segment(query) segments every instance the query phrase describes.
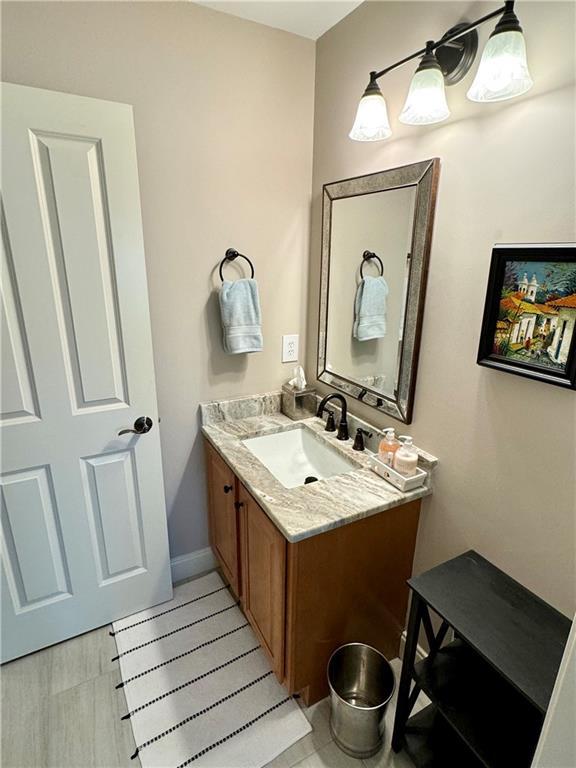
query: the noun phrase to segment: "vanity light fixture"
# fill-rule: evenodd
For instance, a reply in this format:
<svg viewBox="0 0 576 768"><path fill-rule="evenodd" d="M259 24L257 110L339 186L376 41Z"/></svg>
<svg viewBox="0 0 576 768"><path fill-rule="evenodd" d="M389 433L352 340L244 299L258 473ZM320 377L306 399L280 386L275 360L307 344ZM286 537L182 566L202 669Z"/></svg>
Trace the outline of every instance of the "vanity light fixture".
<svg viewBox="0 0 576 768"><path fill-rule="evenodd" d="M533 82L528 69L525 42L519 21L513 10L513 3L506 3L507 8L499 21L485 46L477 73L472 85L466 94L469 99L478 102L488 102L505 100L525 93L532 87Z"/></svg>
<svg viewBox="0 0 576 768"><path fill-rule="evenodd" d="M403 110L399 117L401 123L415 125L431 124L443 121L449 117L450 113L446 100L444 78L440 65L432 47L435 41L428 41L426 51L412 79L408 95Z"/></svg>
<svg viewBox="0 0 576 768"><path fill-rule="evenodd" d="M359 141L376 141L388 138L392 133L389 122L386 103L381 91L376 81L371 79L359 103L354 124L349 135L351 139Z"/></svg>
<svg viewBox="0 0 576 768"><path fill-rule="evenodd" d="M348 137L358 141L375 141L388 138L392 135L386 107L386 102L377 82L384 75L417 58L421 61L413 77L403 110L399 118L400 122L411 125L432 124L446 119L450 114L446 99L444 86L457 84L470 69L476 56L478 41L477 27L496 17L501 17L484 49L477 74L466 96L473 101L482 102L498 101L514 97L526 92L533 84L527 66L525 42L520 24L514 10L514 0L507 0L503 6L473 22L459 24L449 29L439 41L427 41L426 47L379 71L371 71L369 83L359 104L354 125Z"/></svg>

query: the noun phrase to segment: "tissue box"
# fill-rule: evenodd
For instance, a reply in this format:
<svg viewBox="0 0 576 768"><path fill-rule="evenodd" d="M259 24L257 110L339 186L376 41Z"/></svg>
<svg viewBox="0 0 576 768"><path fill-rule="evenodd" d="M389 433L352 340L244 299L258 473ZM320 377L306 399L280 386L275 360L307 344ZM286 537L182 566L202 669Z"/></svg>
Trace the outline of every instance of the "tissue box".
<svg viewBox="0 0 576 768"><path fill-rule="evenodd" d="M428 475L426 471L418 467L415 474L409 477L402 474L391 467L375 455L370 458L370 466L372 470L389 482L401 491L410 491L423 485Z"/></svg>
<svg viewBox="0 0 576 768"><path fill-rule="evenodd" d="M293 420L297 420L309 418L315 414L317 405L316 400L315 389L308 387L303 390L296 390L288 384L282 385L281 407L282 413Z"/></svg>

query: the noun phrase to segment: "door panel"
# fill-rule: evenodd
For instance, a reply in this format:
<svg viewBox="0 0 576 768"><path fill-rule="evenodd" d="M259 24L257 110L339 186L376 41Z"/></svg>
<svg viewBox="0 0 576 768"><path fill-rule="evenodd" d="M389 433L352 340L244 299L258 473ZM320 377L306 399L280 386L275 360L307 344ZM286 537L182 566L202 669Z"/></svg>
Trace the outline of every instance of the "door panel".
<svg viewBox="0 0 576 768"><path fill-rule="evenodd" d="M2 308L1 327L2 366L1 409L0 423L21 423L25 421L35 421L39 418L38 399L32 369L28 342L24 325L22 307L16 284L13 261L4 215L3 207L0 207L0 222L2 238L2 271L0 287Z"/></svg>
<svg viewBox="0 0 576 768"><path fill-rule="evenodd" d="M71 590L59 519L55 501L51 475L48 467L39 467L31 470L4 474L1 480L2 502L2 533L3 557L7 572L10 595L18 612L71 596Z"/></svg>
<svg viewBox="0 0 576 768"><path fill-rule="evenodd" d="M236 479L234 473L212 447L206 444L207 467L208 476L210 532L211 544L226 577L230 583L235 594L240 596L239 567L238 549L239 545L238 528L238 514L235 503L236 499Z"/></svg>
<svg viewBox="0 0 576 768"><path fill-rule="evenodd" d="M118 297L109 238L110 222L105 195L101 141L77 136L44 135L33 131L31 138L36 187L52 281L66 371L74 410L109 405L126 405L126 375L117 313Z"/></svg>
<svg viewBox="0 0 576 768"><path fill-rule="evenodd" d="M172 594L158 423L132 109L126 105L3 83L2 180L3 307L2 384L2 549L4 598L2 602L2 660L13 658L169 599ZM117 435L141 416L150 416L155 424L147 435Z"/></svg>
<svg viewBox="0 0 576 768"><path fill-rule="evenodd" d="M243 601L245 612L272 661L274 670L279 680L283 680L284 672L285 620L286 564L286 540L241 483L239 497L241 514Z"/></svg>
<svg viewBox="0 0 576 768"><path fill-rule="evenodd" d="M90 513L89 520L99 581L101 585L120 578L126 578L142 571L146 563L141 508L138 496L138 491L133 451L123 451L116 453L109 453L83 460L84 487L88 506Z"/></svg>

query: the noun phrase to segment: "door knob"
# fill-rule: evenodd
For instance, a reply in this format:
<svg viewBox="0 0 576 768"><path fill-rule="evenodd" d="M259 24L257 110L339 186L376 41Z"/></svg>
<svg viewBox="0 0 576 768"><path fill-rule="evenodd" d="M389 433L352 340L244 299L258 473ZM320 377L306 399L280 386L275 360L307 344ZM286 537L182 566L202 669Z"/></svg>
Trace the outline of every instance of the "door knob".
<svg viewBox="0 0 576 768"><path fill-rule="evenodd" d="M153 423L152 419L149 417L141 416L136 419L132 429L124 429L119 432L118 436L131 433L138 434L144 434L148 432L152 429Z"/></svg>

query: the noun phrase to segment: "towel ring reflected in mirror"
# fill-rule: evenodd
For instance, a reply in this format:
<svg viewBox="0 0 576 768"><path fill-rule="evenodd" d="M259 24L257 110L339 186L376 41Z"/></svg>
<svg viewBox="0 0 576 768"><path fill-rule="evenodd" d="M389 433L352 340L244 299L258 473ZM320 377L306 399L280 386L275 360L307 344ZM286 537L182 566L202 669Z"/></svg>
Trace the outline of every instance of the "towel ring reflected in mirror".
<svg viewBox="0 0 576 768"><path fill-rule="evenodd" d="M236 250L232 248L227 248L224 259L221 262L219 268L219 275L222 282L224 282L223 267L225 263L234 261L238 257L242 258L246 260L250 266L251 272L251 279L253 279L255 274L254 267L250 259L245 255L240 253Z"/></svg>
<svg viewBox="0 0 576 768"><path fill-rule="evenodd" d="M363 270L365 265L367 261L374 260L378 262L380 269L380 276L383 276L384 272L384 268L383 263L380 257L376 253L366 250L365 250L363 254L361 267L360 268L360 276L362 280L364 277Z"/></svg>
<svg viewBox="0 0 576 768"><path fill-rule="evenodd" d="M405 423L411 423L414 399L426 284L440 163L437 157L367 175L328 183L323 186L321 283L320 288L317 375L319 381L385 413ZM361 340L354 336L357 281L350 279L351 273L358 275L358 255L363 254L359 274L363 280L367 262L374 262L383 277L384 267L380 252L386 260L385 332L382 336ZM373 250L363 250L368 242Z"/></svg>

